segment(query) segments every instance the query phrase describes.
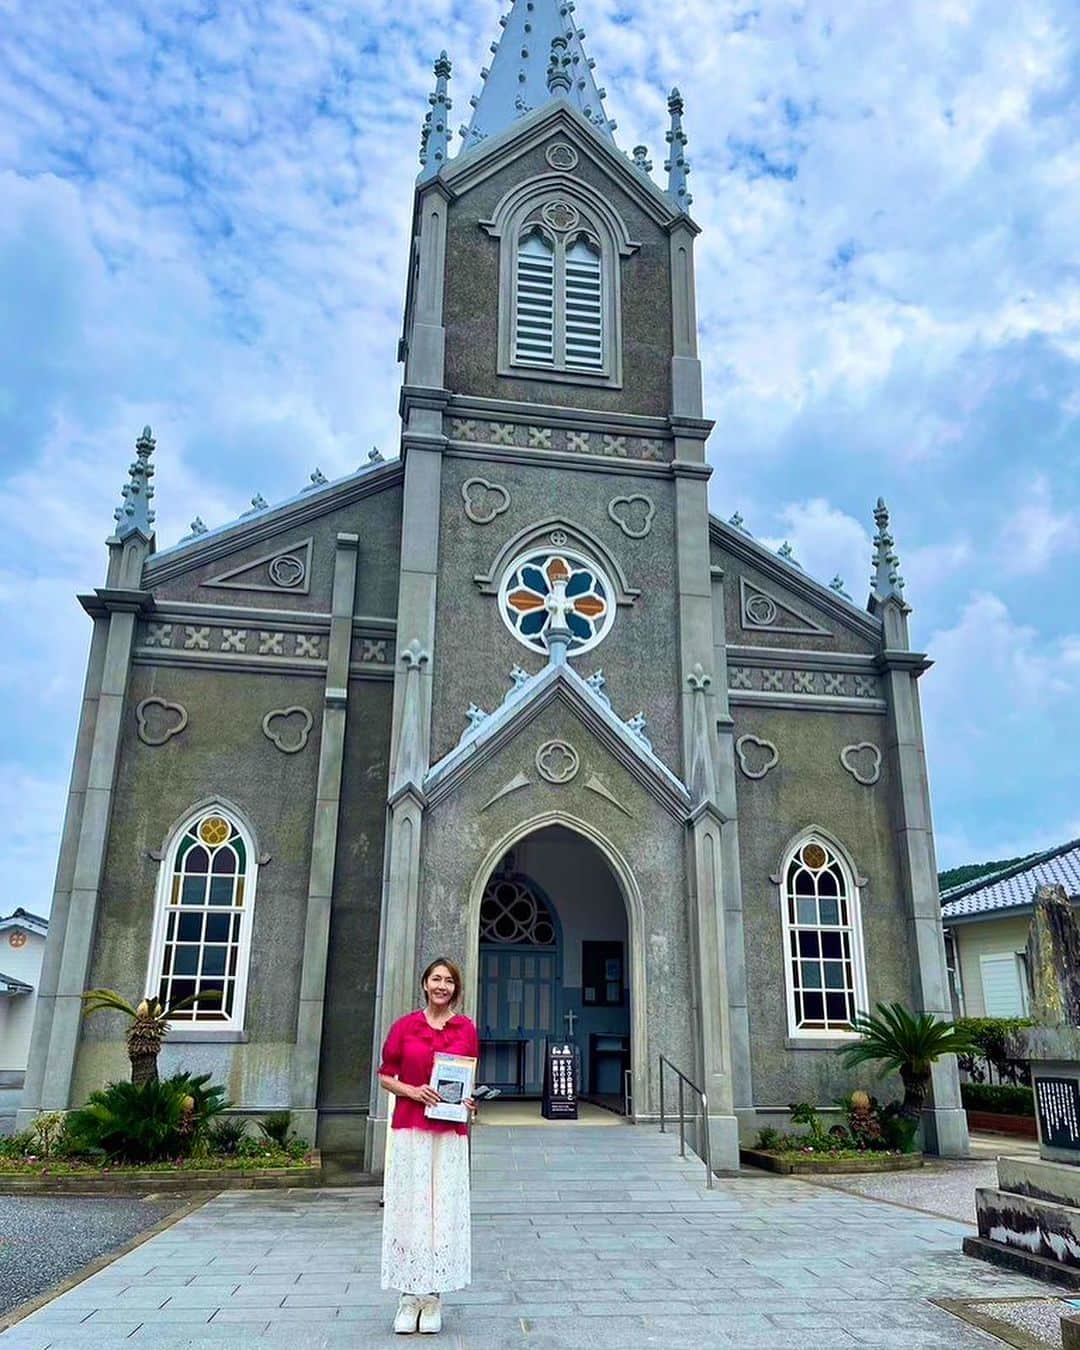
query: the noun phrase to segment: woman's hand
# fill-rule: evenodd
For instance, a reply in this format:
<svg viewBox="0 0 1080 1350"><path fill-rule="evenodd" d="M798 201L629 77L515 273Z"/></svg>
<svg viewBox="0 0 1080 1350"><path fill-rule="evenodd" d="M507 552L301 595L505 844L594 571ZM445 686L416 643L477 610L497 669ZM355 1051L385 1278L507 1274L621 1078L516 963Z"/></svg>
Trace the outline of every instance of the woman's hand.
<svg viewBox="0 0 1080 1350"><path fill-rule="evenodd" d="M477 1108L476 1101L472 1098L465 1098L463 1103L470 1113L475 1113Z"/></svg>
<svg viewBox="0 0 1080 1350"><path fill-rule="evenodd" d="M429 1085L426 1084L421 1086L412 1088L410 1095L413 1100L425 1106L433 1106L439 1104L442 1100L439 1094Z"/></svg>

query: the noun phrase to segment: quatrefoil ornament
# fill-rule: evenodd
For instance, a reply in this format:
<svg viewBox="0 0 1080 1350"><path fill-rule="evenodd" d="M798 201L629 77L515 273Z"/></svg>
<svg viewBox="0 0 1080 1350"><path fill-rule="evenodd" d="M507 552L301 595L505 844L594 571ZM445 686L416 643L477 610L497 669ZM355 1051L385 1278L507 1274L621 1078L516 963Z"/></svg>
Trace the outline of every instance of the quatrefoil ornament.
<svg viewBox="0 0 1080 1350"><path fill-rule="evenodd" d="M537 752L535 761L538 773L549 783L560 785L570 782L579 773L580 763L578 752L567 741L553 740L542 745Z"/></svg>

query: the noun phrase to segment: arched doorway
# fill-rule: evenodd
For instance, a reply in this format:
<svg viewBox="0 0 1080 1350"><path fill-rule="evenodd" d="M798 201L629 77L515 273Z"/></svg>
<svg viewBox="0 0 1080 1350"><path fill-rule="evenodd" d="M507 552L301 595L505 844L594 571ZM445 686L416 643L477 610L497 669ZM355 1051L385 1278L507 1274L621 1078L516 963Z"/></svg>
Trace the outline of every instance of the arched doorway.
<svg viewBox="0 0 1080 1350"><path fill-rule="evenodd" d="M485 882L479 904L477 1022L481 1040L480 1079L508 1096L538 1097L542 1091L545 1042L575 1039L582 1056L582 1095L618 1111L623 1108L625 1071L631 1066L631 984L630 937L627 909L620 884L600 848L573 828L553 823L524 836L503 854Z"/></svg>

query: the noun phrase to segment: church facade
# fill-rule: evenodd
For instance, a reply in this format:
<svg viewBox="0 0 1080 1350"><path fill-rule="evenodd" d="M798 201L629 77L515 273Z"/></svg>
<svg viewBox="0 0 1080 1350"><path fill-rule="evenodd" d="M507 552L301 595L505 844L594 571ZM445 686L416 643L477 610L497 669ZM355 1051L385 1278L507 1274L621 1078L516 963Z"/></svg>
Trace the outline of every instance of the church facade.
<svg viewBox="0 0 1080 1350"><path fill-rule="evenodd" d="M81 598L94 628L21 1118L73 1105L128 1068L119 1022L80 1019L80 994L97 985L176 1001L202 991L215 996L176 1015L162 1064L213 1072L240 1113L290 1108L297 1128L327 1149L364 1149L378 1168L387 1120L373 1072L387 1026L418 1003L418 971L441 953L460 961L483 1044L480 1079L527 1097L540 1091L545 1041L574 1035L583 1055L583 1090L641 1123L658 1117L660 1055L706 1091L714 1164L737 1167L738 1144L800 1099L828 1105L857 1082L839 1066L853 1013L886 999L948 1015L949 1003L917 682L930 662L913 650L887 512L879 501L872 595L864 608L708 510L709 465L695 314L694 243L681 99L673 93L667 187L654 183L644 149L619 151L571 11L556 0L516 0L457 155L449 155L449 63L441 57L422 143L403 331L400 456L329 483L317 472L300 495L159 549L153 533L151 430L138 441L101 588ZM954 1066L938 1066L925 1119L929 1148L956 1155L968 1147Z"/></svg>

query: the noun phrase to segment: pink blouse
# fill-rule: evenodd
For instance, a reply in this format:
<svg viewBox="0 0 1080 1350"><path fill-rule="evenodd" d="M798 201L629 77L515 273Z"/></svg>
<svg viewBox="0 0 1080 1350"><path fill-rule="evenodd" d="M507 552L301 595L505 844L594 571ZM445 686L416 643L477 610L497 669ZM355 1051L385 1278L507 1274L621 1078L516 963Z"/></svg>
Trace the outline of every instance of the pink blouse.
<svg viewBox="0 0 1080 1350"><path fill-rule="evenodd" d="M392 1025L382 1052L379 1074L397 1079L414 1087L429 1083L436 1052L475 1057L479 1055L478 1035L474 1022L462 1015L454 1015L440 1031L430 1025L422 1009L401 1018ZM396 1099L391 1128L398 1129L409 1128L432 1132L468 1133L466 1125L457 1122L434 1120L424 1115L424 1104L399 1095Z"/></svg>

